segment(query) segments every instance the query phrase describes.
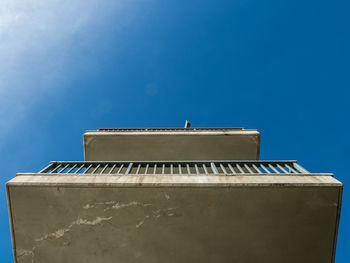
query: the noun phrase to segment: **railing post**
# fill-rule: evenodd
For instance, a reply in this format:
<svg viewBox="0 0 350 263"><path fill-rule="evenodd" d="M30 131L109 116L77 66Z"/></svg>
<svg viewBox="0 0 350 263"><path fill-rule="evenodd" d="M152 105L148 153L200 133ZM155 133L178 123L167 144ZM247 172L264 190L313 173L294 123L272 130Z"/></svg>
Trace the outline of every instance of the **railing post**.
<svg viewBox="0 0 350 263"><path fill-rule="evenodd" d="M45 173L49 171L54 165L54 163L50 163L50 164L38 172L39 173Z"/></svg>
<svg viewBox="0 0 350 263"><path fill-rule="evenodd" d="M214 173L214 174L218 174L219 173L216 167L214 162L209 163L211 164L211 168Z"/></svg>
<svg viewBox="0 0 350 263"><path fill-rule="evenodd" d="M306 174L311 173L297 163L294 163L294 168L295 168L301 172L301 173L305 173Z"/></svg>

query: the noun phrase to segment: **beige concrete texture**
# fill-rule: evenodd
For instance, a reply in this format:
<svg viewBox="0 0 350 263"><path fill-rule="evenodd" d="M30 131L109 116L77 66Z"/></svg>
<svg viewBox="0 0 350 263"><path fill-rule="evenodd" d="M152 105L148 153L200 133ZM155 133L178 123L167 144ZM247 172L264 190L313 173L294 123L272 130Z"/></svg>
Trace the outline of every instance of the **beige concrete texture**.
<svg viewBox="0 0 350 263"><path fill-rule="evenodd" d="M327 263L334 262L334 258L342 192L342 184L330 176L160 176L45 176L22 174L10 181L7 186L13 244L16 262L21 263L56 263L67 262L86 263L119 262L128 263L135 262L158 263L198 262L205 263L222 262L265 263Z"/></svg>
<svg viewBox="0 0 350 263"><path fill-rule="evenodd" d="M84 135L84 156L86 161L96 161L133 160L137 161L144 160L243 160L254 160L259 159L260 133L255 130L216 130L212 131L202 130L182 130L180 131L87 131Z"/></svg>

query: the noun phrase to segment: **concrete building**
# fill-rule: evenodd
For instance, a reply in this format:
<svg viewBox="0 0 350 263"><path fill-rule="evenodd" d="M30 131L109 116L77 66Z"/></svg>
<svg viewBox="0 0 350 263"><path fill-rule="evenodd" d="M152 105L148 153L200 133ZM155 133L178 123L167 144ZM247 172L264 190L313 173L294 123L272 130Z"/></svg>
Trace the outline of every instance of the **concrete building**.
<svg viewBox="0 0 350 263"><path fill-rule="evenodd" d="M311 173L294 161L259 161L260 135L258 131L239 128L186 128L182 129L100 129L96 131L87 131L84 135L84 151L85 161L61 162L54 161L37 173L21 173L6 184L15 263L40 262L44 263L79 262L89 263L106 262L144 262L151 263L194 262L295 263L329 263L334 262L343 185L328 173Z"/></svg>

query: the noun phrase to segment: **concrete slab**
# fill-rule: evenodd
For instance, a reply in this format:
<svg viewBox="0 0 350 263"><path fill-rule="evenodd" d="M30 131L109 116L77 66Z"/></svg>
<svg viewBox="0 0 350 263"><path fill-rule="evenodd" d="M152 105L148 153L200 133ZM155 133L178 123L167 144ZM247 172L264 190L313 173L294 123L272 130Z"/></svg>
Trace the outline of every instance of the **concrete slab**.
<svg viewBox="0 0 350 263"><path fill-rule="evenodd" d="M242 262L327 263L334 262L334 257L342 191L342 184L331 176L156 176L44 176L26 174L19 175L8 183L7 187L16 262L82 262L86 263L111 262L148 262L152 263L177 262Z"/></svg>
<svg viewBox="0 0 350 263"><path fill-rule="evenodd" d="M85 160L89 161L138 160L255 160L259 159L260 135L259 131L253 130L236 129L228 130L221 129L215 130L199 130L194 130L148 131L150 130L138 131L129 130L123 131L87 131L84 135L84 152Z"/></svg>

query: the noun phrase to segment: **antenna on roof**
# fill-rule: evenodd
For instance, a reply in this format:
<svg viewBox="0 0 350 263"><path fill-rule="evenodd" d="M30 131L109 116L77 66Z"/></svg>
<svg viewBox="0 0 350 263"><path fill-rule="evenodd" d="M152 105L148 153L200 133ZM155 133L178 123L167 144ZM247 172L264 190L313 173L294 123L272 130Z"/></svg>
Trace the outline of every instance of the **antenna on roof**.
<svg viewBox="0 0 350 263"><path fill-rule="evenodd" d="M191 122L187 120L186 120L184 128L190 128L191 126Z"/></svg>

